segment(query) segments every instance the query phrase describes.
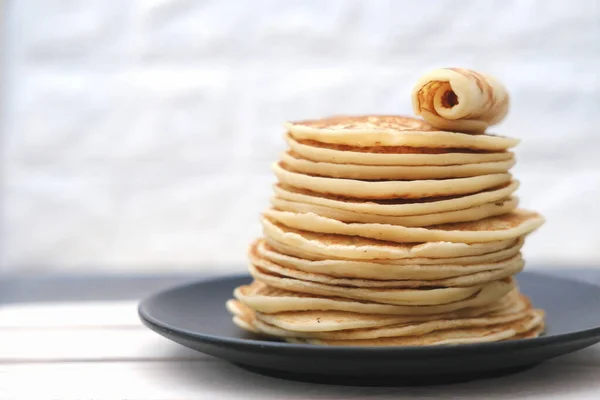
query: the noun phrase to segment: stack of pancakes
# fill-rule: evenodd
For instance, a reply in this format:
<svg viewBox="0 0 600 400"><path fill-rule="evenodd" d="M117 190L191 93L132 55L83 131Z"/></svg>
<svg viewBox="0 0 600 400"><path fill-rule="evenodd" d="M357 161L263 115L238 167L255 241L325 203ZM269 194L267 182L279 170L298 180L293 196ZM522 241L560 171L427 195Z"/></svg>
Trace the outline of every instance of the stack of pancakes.
<svg viewBox="0 0 600 400"><path fill-rule="evenodd" d="M544 222L538 214L517 208L518 199L513 196L519 185L508 172L515 163L514 154L507 150L517 144L516 139L486 134L475 135L438 130L423 120L396 116L362 116L358 117L336 117L287 124L288 149L273 167L277 178L271 205L262 218L264 237L254 242L249 250L250 268L254 283L237 288L227 305L237 325L245 329L292 342L333 345L372 346L450 344L494 341L538 336L543 330L543 312L534 308L519 290L513 276L523 269L524 261L520 252L525 237Z"/></svg>

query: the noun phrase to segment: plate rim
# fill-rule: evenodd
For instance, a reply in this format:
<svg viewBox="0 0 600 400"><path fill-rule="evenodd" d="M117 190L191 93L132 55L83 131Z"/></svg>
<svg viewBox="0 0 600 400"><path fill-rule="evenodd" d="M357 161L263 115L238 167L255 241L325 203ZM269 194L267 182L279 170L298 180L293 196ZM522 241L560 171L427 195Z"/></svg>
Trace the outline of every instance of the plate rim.
<svg viewBox="0 0 600 400"><path fill-rule="evenodd" d="M284 351L288 354L300 352L305 355L309 353L320 353L327 352L333 355L366 354L381 356L387 355L395 356L400 352L405 356L409 355L422 356L426 353L435 353L441 355L451 355L456 352L463 354L484 351L492 351L500 349L515 351L525 348L551 346L559 343L580 341L597 337L600 343L600 324L595 327L566 333L515 340L492 342L427 346L331 346L315 344L299 344L276 341L230 337L200 333L176 327L153 318L146 308L159 297L175 291L202 284L238 279L251 279L251 275L244 273L237 274L213 275L189 283L176 285L154 293L140 300L137 307L138 315L145 326L160 334L167 333L190 340L218 346L226 345L233 349L245 350L257 350L261 352L271 350ZM548 279L591 287L600 292L600 285L569 278L560 277L537 271L524 271L519 274L535 275Z"/></svg>

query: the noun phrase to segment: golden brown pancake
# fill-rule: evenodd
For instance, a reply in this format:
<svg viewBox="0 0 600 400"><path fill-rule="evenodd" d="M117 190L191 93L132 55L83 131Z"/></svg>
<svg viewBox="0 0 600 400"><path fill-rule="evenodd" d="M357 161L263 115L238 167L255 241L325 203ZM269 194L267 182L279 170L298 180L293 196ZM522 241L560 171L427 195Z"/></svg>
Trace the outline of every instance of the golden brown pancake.
<svg viewBox="0 0 600 400"><path fill-rule="evenodd" d="M264 313L276 313L290 311L323 310L332 310L371 314L418 315L426 315L446 313L472 307L479 307L488 305L497 301L516 288L513 280L500 280L486 285L474 295L466 299L446 304L422 306L406 306L380 303L364 300L350 299L342 297L318 295L292 291L270 286L262 282L256 281L249 285L240 286L234 290L234 297L252 309Z"/></svg>
<svg viewBox="0 0 600 400"><path fill-rule="evenodd" d="M485 204L492 203L510 197L519 188L519 182L514 180L509 183L496 187L484 190L476 194L427 198L423 199L409 199L367 200L314 192L304 189L278 184L273 187L276 196L285 200L317 205L360 213L390 216L424 215L435 214L443 212L462 210Z"/></svg>
<svg viewBox="0 0 600 400"><path fill-rule="evenodd" d="M305 254L321 257L340 259L371 260L378 259L388 260L418 258L450 258L481 255L509 248L517 243L518 238L490 242L472 243L437 242L415 243L401 243L377 240L362 237L305 231L289 227L279 223L262 218L263 229L267 243L276 248L281 243L294 249L294 253L286 253L301 256Z"/></svg>
<svg viewBox="0 0 600 400"><path fill-rule="evenodd" d="M481 135L471 135L462 133L442 131L438 130L423 120L404 116L382 115L364 115L360 116L336 116L315 120L296 121L285 124L285 126L293 138L303 140L312 140L320 142L353 146L357 147L392 146L401 146L423 148L463 148L490 151L504 151L518 144L518 140L511 138L487 134Z"/></svg>
<svg viewBox="0 0 600 400"><path fill-rule="evenodd" d="M429 226L426 228L397 226L399 225L358 223L347 223L324 217L311 213L297 213L268 209L263 214L265 218L283 225L296 229L321 233L362 237L401 243L443 242L466 243L473 243L515 239L530 233L543 224L544 220L539 214L528 210L518 209L509 213L474 221Z"/></svg>
<svg viewBox="0 0 600 400"><path fill-rule="evenodd" d="M274 209L281 211L285 211L297 213L313 213L328 218L343 222L354 222L399 225L406 227L423 227L451 223L473 221L479 220L508 213L516 209L518 205L518 198L514 197L502 199L494 202L476 206L466 209L422 215L400 216L392 216L372 214L365 214L358 212L337 209L325 206L311 204L286 200L278 197L273 197L270 202Z"/></svg>
<svg viewBox="0 0 600 400"><path fill-rule="evenodd" d="M295 172L284 162L272 164L272 169L281 183L287 185L320 193L337 195L362 199L418 199L422 198L473 194L485 190L507 184L513 179L509 173L499 173L477 176L459 178L416 180L399 180L377 181L349 179L339 179L306 174Z"/></svg>
<svg viewBox="0 0 600 400"><path fill-rule="evenodd" d="M335 286L350 288L354 287L373 288L418 288L447 287L469 287L502 279L519 273L523 268L524 262L520 254L502 262L503 268L494 268L470 274L465 274L458 276L434 280L407 279L403 280L386 280L345 277L336 277L322 273L287 267L273 262L261 256L256 242L250 249L249 254L250 262L258 268L267 272L289 278ZM404 266L399 268L404 269Z"/></svg>
<svg viewBox="0 0 600 400"><path fill-rule="evenodd" d="M444 179L469 177L493 174L507 173L515 164L515 159L501 161L446 166L433 166L425 165L421 166L383 165L340 164L321 161L317 162L306 159L296 153L288 151L281 154L280 161L291 171L316 176L346 179L377 181L414 180Z"/></svg>

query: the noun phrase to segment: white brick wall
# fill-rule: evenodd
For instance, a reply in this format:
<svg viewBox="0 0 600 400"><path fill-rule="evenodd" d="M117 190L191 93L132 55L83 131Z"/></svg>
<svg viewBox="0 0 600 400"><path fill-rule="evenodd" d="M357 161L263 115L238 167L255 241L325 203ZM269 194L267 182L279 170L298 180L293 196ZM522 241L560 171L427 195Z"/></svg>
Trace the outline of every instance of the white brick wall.
<svg viewBox="0 0 600 400"><path fill-rule="evenodd" d="M464 66L497 74L510 90L514 105L507 121L496 131L523 139L514 172L523 184L519 192L524 206L536 208L547 216L547 225L530 239L525 250L530 263L551 265L600 264L600 134L597 121L600 110L600 4L596 1L378 1L225 1L23 0L4 2L4 46L2 142L3 268L25 270L52 269L144 269L213 268L217 270L243 268L247 242L259 232L258 213L266 206L272 179L268 165L283 147L281 124L284 120L340 113L410 113L409 91L417 76L435 66Z"/></svg>

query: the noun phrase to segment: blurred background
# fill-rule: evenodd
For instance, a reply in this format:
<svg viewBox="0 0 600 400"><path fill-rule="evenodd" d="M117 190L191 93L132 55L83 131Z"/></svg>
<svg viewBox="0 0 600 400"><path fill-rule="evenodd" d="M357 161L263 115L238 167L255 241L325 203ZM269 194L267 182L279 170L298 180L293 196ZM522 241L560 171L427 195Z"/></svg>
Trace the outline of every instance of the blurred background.
<svg viewBox="0 0 600 400"><path fill-rule="evenodd" d="M2 2L1 152L1 269L5 272L110 272L243 271L246 245L260 233L258 215L267 206L273 180L269 166L283 148L283 121L343 113L383 113L412 114L409 93L418 77L432 68L450 66L467 67L496 75L509 88L513 106L506 121L492 131L521 138L514 175L521 181L521 205L542 211L548 223L528 240L524 251L531 267L600 266L600 78L600 4L597 0L399 1L367 0L239 1L10 0Z"/></svg>

